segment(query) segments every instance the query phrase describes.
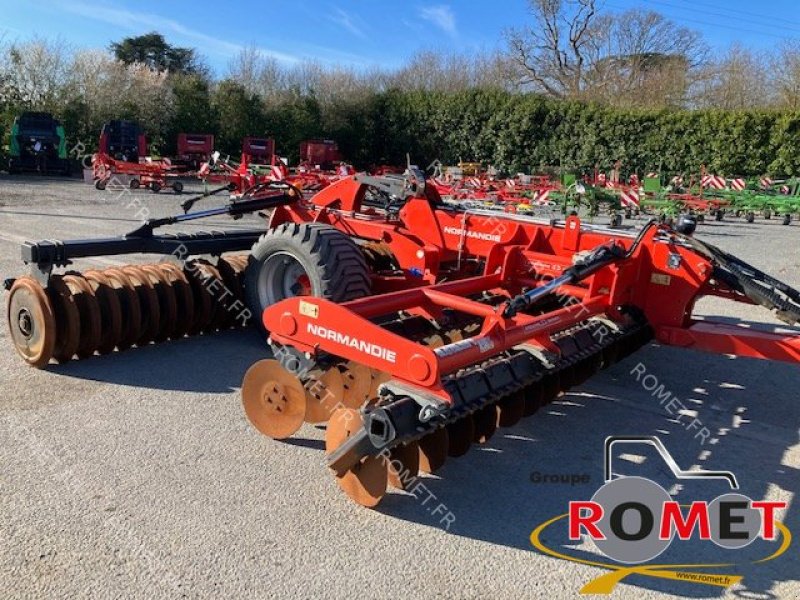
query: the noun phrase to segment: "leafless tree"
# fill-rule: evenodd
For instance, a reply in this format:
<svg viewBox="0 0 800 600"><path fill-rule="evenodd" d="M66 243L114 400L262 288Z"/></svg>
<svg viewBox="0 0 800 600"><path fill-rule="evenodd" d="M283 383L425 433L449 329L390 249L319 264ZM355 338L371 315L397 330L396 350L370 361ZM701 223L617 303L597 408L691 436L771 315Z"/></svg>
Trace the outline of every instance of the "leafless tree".
<svg viewBox="0 0 800 600"><path fill-rule="evenodd" d="M599 33L595 29L597 10L595 0L529 0L529 8L534 20L533 26L522 29L512 29L506 33L511 57L520 69L522 83L527 83L557 98L580 97L585 87L585 75L592 43Z"/></svg>
<svg viewBox="0 0 800 600"><path fill-rule="evenodd" d="M726 110L746 109L772 104L772 96L763 65L767 62L767 58L739 45L734 45L722 56L704 67L701 80L698 85L694 105L701 108L718 108Z"/></svg>
<svg viewBox="0 0 800 600"><path fill-rule="evenodd" d="M772 75L770 88L773 90L775 103L778 107L793 110L800 110L800 42L794 41L782 44L777 53L771 56L769 70Z"/></svg>
<svg viewBox="0 0 800 600"><path fill-rule="evenodd" d="M698 33L676 25L656 12L636 9L616 14L599 12L594 0L529 0L534 25L525 29L513 29L506 33L510 59L516 67L520 83L554 97L605 101L613 104L657 106L681 104L695 72L705 59L707 49Z"/></svg>

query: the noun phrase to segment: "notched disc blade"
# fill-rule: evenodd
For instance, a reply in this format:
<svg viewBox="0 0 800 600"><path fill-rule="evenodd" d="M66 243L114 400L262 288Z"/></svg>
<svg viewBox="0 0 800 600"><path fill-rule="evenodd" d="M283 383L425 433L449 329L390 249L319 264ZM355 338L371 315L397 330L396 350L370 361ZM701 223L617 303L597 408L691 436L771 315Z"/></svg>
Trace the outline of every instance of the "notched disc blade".
<svg viewBox="0 0 800 600"><path fill-rule="evenodd" d="M388 482L388 469L384 458L379 456L363 457L360 462L351 469L336 477L338 486L353 500L362 506L375 507L386 493ZM354 409L340 408L333 413L328 423L326 435L326 452L329 454L335 450L351 436L363 428L363 422L360 412Z"/></svg>
<svg viewBox="0 0 800 600"><path fill-rule="evenodd" d="M368 401L372 401L378 397L378 392L380 385L390 380L391 378L390 374L380 371L374 369L370 369L371 375L371 383L368 395Z"/></svg>
<svg viewBox="0 0 800 600"><path fill-rule="evenodd" d="M433 473L442 467L446 461L448 453L449 443L449 438L447 428L440 428L424 436L419 441L419 471L426 473Z"/></svg>
<svg viewBox="0 0 800 600"><path fill-rule="evenodd" d="M49 363L54 351L57 332L54 311L45 291L39 283L31 277L26 276L16 279L10 291L7 306L7 320L12 341L17 351L27 363L35 367L42 367Z"/></svg>
<svg viewBox="0 0 800 600"><path fill-rule="evenodd" d="M205 330L210 328L211 320L213 316L213 307L211 294L206 288L196 264L193 260L186 263L183 271L191 287L194 304L194 317L188 332L189 335L195 335Z"/></svg>
<svg viewBox="0 0 800 600"><path fill-rule="evenodd" d="M361 364L354 361L349 361L339 366L339 370L341 374L344 387L344 392L342 402L345 407L350 408L360 408L367 400L372 387L372 374L371 369Z"/></svg>
<svg viewBox="0 0 800 600"><path fill-rule="evenodd" d="M337 408L341 407L344 394L344 386L341 375L337 367L333 366L327 369L315 369L309 372L303 383L305 389L306 403L305 421L312 423L322 423L328 421L331 415Z"/></svg>
<svg viewBox="0 0 800 600"><path fill-rule="evenodd" d="M164 341L170 337L174 331L177 318L177 300L167 272L156 265L144 265L140 269L147 274L158 298L160 316L158 330L154 339L158 342Z"/></svg>
<svg viewBox="0 0 800 600"><path fill-rule="evenodd" d="M174 339L179 339L185 336L188 332L194 321L194 300L190 285L183 271L175 265L170 263L165 263L158 265L173 291L176 302L176 317L171 337Z"/></svg>
<svg viewBox="0 0 800 600"><path fill-rule="evenodd" d="M83 274L84 279L91 285L100 308L101 332L97 351L101 354L107 354L113 351L122 336L122 309L117 293L109 279L103 272L91 270Z"/></svg>
<svg viewBox="0 0 800 600"><path fill-rule="evenodd" d="M523 416L528 417L536 413L543 404L543 393L544 389L541 382L536 382L523 389L522 393L523 393L525 400L525 408Z"/></svg>
<svg viewBox="0 0 800 600"><path fill-rule="evenodd" d="M126 276L127 275L135 289L139 300L141 312L141 336L137 341L137 345L142 346L147 344L155 339L159 332L160 320L160 308L158 296L150 280L150 276L139 267L133 266L127 266L122 269Z"/></svg>
<svg viewBox="0 0 800 600"><path fill-rule="evenodd" d="M526 406L526 399L523 391L519 390L501 399L497 404L497 427L511 427L518 423L525 414Z"/></svg>
<svg viewBox="0 0 800 600"><path fill-rule="evenodd" d="M120 305L122 316L122 329L120 338L117 343L118 350L124 350L134 345L141 336L143 332L142 326L141 309L138 295L134 285L129 278L121 269L109 268L102 272L110 285L115 289Z"/></svg>
<svg viewBox="0 0 800 600"><path fill-rule="evenodd" d="M94 354L100 343L101 335L101 319L99 303L90 284L79 273L64 275L63 280L72 293L79 311L80 319L80 325L79 344L76 353L81 358L85 358Z"/></svg>
<svg viewBox="0 0 800 600"><path fill-rule="evenodd" d="M494 434L497 428L498 410L496 404L491 404L478 410L473 414L473 418L475 425L475 433L474 442L481 444L487 442Z"/></svg>
<svg viewBox="0 0 800 600"><path fill-rule="evenodd" d="M472 444L475 434L475 428L472 414L468 414L447 426L449 444L448 447L448 455L452 457L460 457L467 453Z"/></svg>
<svg viewBox="0 0 800 600"><path fill-rule="evenodd" d="M541 406L544 406L554 401L560 394L562 386L559 371L545 376L539 383L542 389L542 395Z"/></svg>
<svg viewBox="0 0 800 600"><path fill-rule="evenodd" d="M56 326L56 341L53 356L59 362L70 361L77 351L80 340L80 317L77 305L71 291L64 282L62 275L51 275L47 291L48 297L53 308Z"/></svg>
<svg viewBox="0 0 800 600"><path fill-rule="evenodd" d="M388 472L388 482L392 487L403 490L409 489L416 480L419 473L420 459L419 444L413 441L406 444L402 444L392 449L387 466Z"/></svg>
<svg viewBox="0 0 800 600"><path fill-rule="evenodd" d="M264 359L253 364L245 374L242 384L242 398L245 414L255 428L264 434L275 439L284 439L289 437L301 427L306 411L306 395L302 385L295 375L288 372L276 360Z"/></svg>

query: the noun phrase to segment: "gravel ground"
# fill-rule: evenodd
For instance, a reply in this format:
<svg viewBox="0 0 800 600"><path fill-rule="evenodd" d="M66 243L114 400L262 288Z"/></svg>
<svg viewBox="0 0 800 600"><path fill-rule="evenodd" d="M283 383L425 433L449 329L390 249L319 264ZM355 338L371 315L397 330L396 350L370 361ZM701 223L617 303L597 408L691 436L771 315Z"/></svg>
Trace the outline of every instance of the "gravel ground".
<svg viewBox="0 0 800 600"><path fill-rule="evenodd" d="M565 511L569 500L589 499L602 482L602 444L608 434L658 434L683 466L734 470L744 493L755 499L785 499L790 506L781 519L797 534L800 528L795 496L800 485L798 367L793 365L709 355L652 345L595 377L548 408L446 465L436 477L425 477L422 498L392 491L376 511L356 507L340 492L323 465L323 429L306 426L285 444L258 435L242 414L238 386L247 367L268 353L256 332L234 332L168 343L40 370L28 369L16 355L3 325L0 364L0 575L4 597L326 597L567 598L606 570L544 556L533 550L528 539L535 526ZM134 228L141 205L154 217L172 213L180 202L171 194L100 192L77 181L0 177L0 274L5 278L23 273L18 244L26 239L93 237L118 234ZM746 578L731 590L640 576L627 578L615 591L616 598L720 597L800 598L800 558L795 548L773 562L727 569ZM701 224L698 235L800 288L799 225L784 227L774 221L750 225L736 221ZM670 487L680 502L714 497L724 491L718 483L675 485L656 456L645 450L618 456L617 471L650 476ZM630 373L640 363L689 408L711 435L707 444L671 414ZM673 547L662 558L665 563L755 559L772 551L755 543L744 559L695 543ZM763 309L705 299L697 312L753 321L773 322ZM532 483L531 473L587 473L590 482L576 485ZM584 545L567 551L585 559L603 560L592 548ZM456 518L447 532L435 507L441 503ZM252 227L256 218L231 223L214 219L215 226ZM109 266L123 261L111 257L76 265Z"/></svg>

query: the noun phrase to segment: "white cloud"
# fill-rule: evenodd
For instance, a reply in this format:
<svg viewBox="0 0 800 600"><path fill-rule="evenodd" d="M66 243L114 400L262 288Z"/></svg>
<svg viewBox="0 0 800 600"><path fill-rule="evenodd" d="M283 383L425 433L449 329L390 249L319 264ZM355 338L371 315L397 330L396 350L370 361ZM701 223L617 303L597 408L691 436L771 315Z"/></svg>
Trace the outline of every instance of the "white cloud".
<svg viewBox="0 0 800 600"><path fill-rule="evenodd" d="M364 31L347 12L338 7L334 7L335 15L329 16L327 17L332 21L340 25L354 35L362 39L366 39L366 35Z"/></svg>
<svg viewBox="0 0 800 600"><path fill-rule="evenodd" d="M137 13L121 9L100 6L77 1L71 0L59 3L63 9L74 14L101 21L128 30L136 30L142 26L165 33L171 33L196 43L201 53L214 54L219 56L230 57L244 49L243 45L231 42L191 29L176 21L155 14ZM287 63L295 63L300 61L302 57L268 49L258 48L263 54Z"/></svg>
<svg viewBox="0 0 800 600"><path fill-rule="evenodd" d="M420 17L430 22L451 36L455 36L457 33L455 17L452 10L449 5L436 5L420 9Z"/></svg>

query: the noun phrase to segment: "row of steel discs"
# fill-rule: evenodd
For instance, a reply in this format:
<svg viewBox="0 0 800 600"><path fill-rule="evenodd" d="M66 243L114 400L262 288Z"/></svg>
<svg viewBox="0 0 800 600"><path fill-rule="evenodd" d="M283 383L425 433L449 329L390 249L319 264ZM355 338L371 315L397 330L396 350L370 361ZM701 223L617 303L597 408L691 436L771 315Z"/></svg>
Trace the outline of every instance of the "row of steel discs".
<svg viewBox="0 0 800 600"><path fill-rule="evenodd" d="M485 444L499 427L511 427L524 418L532 415L570 389L583 383L597 372L630 354L650 339L649 329L643 329L640 333L616 341L599 351L562 370L549 373L535 383L505 396L478 409L461 415L417 440L395 446L387 456L371 456L363 458L356 466L336 477L338 485L352 499L359 504L370 507L377 505L385 494L388 486L406 490L415 485L419 473L433 473L443 466L448 457L460 457L467 453L472 444ZM329 454L362 428L361 411L344 406L333 413L327 425L326 450Z"/></svg>
<svg viewBox="0 0 800 600"><path fill-rule="evenodd" d="M188 260L182 267L169 262L51 275L46 289L32 277L18 277L10 290L7 315L12 339L18 352L33 366L42 367L53 359L62 362L137 346L240 326L248 317L244 304L243 279L247 255L222 257L215 265L203 259Z"/></svg>
<svg viewBox="0 0 800 600"><path fill-rule="evenodd" d="M327 423L326 448L329 453L362 427L360 408L377 400L379 385L388 379L388 375L351 361L300 374L288 369L276 359L260 360L249 368L242 383L242 400L246 416L260 432L275 439L284 439L293 435L305 423ZM388 460L382 457L369 457L336 479L340 486L357 503L367 506L375 506L384 495L388 484L404 490L414 482L419 472L432 473L441 467L448 456L457 457L466 453L473 443L483 444L490 439L498 427L509 427L553 400L562 392L582 382L598 370L604 360L599 352L560 373L551 373L535 384L462 416L416 441L394 447ZM430 321L413 318L405 321L401 332L422 344L434 348L460 340L477 332L476 324L432 333Z"/></svg>

